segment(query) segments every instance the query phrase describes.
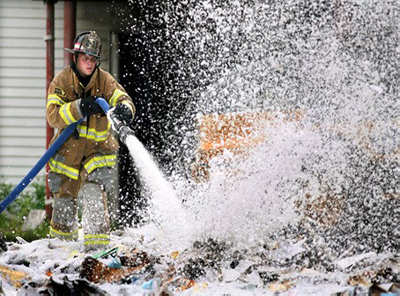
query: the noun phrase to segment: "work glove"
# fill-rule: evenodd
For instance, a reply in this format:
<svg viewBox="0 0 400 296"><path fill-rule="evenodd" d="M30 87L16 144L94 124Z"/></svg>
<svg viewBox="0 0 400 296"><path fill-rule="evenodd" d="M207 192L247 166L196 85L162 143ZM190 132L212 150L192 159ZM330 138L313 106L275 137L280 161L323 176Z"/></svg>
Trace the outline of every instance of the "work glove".
<svg viewBox="0 0 400 296"><path fill-rule="evenodd" d="M80 106L81 112L83 116L87 116L88 117L94 114L100 113L104 114L104 112L102 109L95 101L97 97L93 96L92 96L85 98L81 99Z"/></svg>
<svg viewBox="0 0 400 296"><path fill-rule="evenodd" d="M117 105L116 106L113 111L113 116L114 116L125 125L129 124L132 121L133 117L132 111L131 111L129 107L124 104L121 103Z"/></svg>

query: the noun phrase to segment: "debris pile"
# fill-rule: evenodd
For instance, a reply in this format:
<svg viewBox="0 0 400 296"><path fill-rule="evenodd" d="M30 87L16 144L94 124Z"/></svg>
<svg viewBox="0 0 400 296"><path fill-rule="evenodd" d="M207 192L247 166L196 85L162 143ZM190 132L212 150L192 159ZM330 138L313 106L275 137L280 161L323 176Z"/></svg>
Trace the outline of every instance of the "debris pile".
<svg viewBox="0 0 400 296"><path fill-rule="evenodd" d="M211 293L222 293L234 287L236 292L246 290L255 293L268 291L276 293L291 291L298 293L317 293L317 290L304 290L330 284L326 291L340 295L347 293L376 293L381 290L390 293L398 293L400 288L399 269L399 257L392 253L380 253L372 252L339 257L323 253L330 250L319 236L305 240L298 231L299 237L290 238L289 231L279 239L268 238L257 246L247 246L240 248L235 244L220 239L210 238L196 241L191 247L181 252L160 254L151 249L141 250L136 247L121 244L99 254L87 255L81 253L75 248L80 245L76 243L66 244L57 240L42 240L29 243L9 243L7 252L3 252L0 258L0 274L3 280L3 285L0 292L5 294L10 291L25 293L61 294L104 295L112 293L154 293L165 295L189 290Z"/></svg>

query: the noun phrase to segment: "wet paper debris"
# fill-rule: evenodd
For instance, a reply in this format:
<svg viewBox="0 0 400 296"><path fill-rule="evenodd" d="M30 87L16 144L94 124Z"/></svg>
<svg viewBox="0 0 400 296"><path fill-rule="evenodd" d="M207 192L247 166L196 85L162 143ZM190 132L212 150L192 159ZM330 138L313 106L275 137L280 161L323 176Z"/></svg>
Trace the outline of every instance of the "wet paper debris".
<svg viewBox="0 0 400 296"><path fill-rule="evenodd" d="M163 282L162 280L158 278L147 281L142 284L142 289L153 292L157 292L161 295L170 295L173 293L181 292L189 289L193 287L195 287L196 283L192 280L188 280L179 276L174 278L173 278Z"/></svg>
<svg viewBox="0 0 400 296"><path fill-rule="evenodd" d="M85 279L71 279L67 276L63 276L61 277L52 277L43 281L39 283L33 282L26 283L21 290L24 294L30 294L53 295L107 295L106 291L102 290L101 288Z"/></svg>
<svg viewBox="0 0 400 296"><path fill-rule="evenodd" d="M189 289L194 286L195 282L192 280L185 279L181 277L178 277L171 279L164 283L162 287L161 286L161 291L165 293L172 292L181 292L185 290Z"/></svg>
<svg viewBox="0 0 400 296"><path fill-rule="evenodd" d="M400 294L400 284L398 283L389 283L385 284L375 284L371 285L368 289L366 286L362 285L362 286L358 285L351 289L347 289L343 291L332 293L331 296L343 296L358 295L381 296L396 296Z"/></svg>
<svg viewBox="0 0 400 296"><path fill-rule="evenodd" d="M395 295L399 295L400 293L400 283L387 283L389 284L372 285L369 289L369 295L374 296L386 295L388 296Z"/></svg>
<svg viewBox="0 0 400 296"><path fill-rule="evenodd" d="M195 285L195 281L183 277L177 274L176 270L172 264L162 268L161 266L155 267L159 262L160 258L151 257L145 252L137 249L134 249L115 255L110 263L106 264L100 261L100 256L91 256L84 259L81 266L80 277L84 278L93 283L98 284L110 283L119 284L141 284L142 289L153 292L157 292L161 295L169 295L172 293L180 292L191 288ZM170 257L174 261L178 256L178 252L173 252ZM93 258L98 257L99 259Z"/></svg>
<svg viewBox="0 0 400 296"><path fill-rule="evenodd" d="M118 247L114 247L114 248L101 252L97 254L92 255L91 257L96 259L109 256L115 257L119 249Z"/></svg>
<svg viewBox="0 0 400 296"><path fill-rule="evenodd" d="M273 292L285 292L289 290L295 286L296 282L297 281L293 280L286 279L286 280L275 282L277 283L273 283L268 286L269 290L270 290Z"/></svg>
<svg viewBox="0 0 400 296"><path fill-rule="evenodd" d="M121 265L121 268L112 268L103 263L97 259L90 257L86 257L82 263L82 267L80 273L80 278L85 278L90 281L94 283L116 283L121 281L125 278L138 274L138 275L144 271L148 264L144 264L133 267L126 267Z"/></svg>
<svg viewBox="0 0 400 296"><path fill-rule="evenodd" d="M344 295L355 292L367 293L372 290L382 289L381 284L386 290L390 284L391 291L397 291L398 276L399 270L397 257L389 253L377 253L373 252L338 258L326 252L329 248L323 238L317 235L311 236L307 240L300 235L296 237L287 235L277 239L267 240L257 248L248 248L240 249L236 246L222 240L209 238L202 241L195 242L192 248L179 255L180 263L179 273L186 277L196 281L228 283L233 283L247 290L254 291L258 288L265 289L275 293L283 293L289 291L296 291L306 285L331 285L332 293L336 287L346 286L344 293L340 292L336 295Z"/></svg>
<svg viewBox="0 0 400 296"><path fill-rule="evenodd" d="M17 253L10 256L7 262L7 264L18 265L23 265L27 267L29 267L31 263L24 254L19 254Z"/></svg>
<svg viewBox="0 0 400 296"><path fill-rule="evenodd" d="M130 267L134 267L145 266L151 263L151 260L147 253L143 251L135 249L134 249L127 252L120 256L119 257L122 266Z"/></svg>
<svg viewBox="0 0 400 296"><path fill-rule="evenodd" d="M369 288L375 285L376 286L386 283L400 283L400 278L398 273L394 271L391 267L384 267L377 270L367 270L359 274L351 276L348 280L348 284L353 285L351 286L361 285L365 286Z"/></svg>
<svg viewBox="0 0 400 296"><path fill-rule="evenodd" d="M15 287L18 288L22 287L23 284L30 279L30 277L27 273L15 270L11 268L4 266L0 266L0 272L1 278L9 283Z"/></svg>
<svg viewBox="0 0 400 296"><path fill-rule="evenodd" d="M218 288L231 287L256 294L261 291L275 293L300 293L305 286L316 287L320 285L330 286L325 289L334 295L352 295L359 293L379 295L377 291L385 291L379 293L398 293L399 285L397 257L390 254L369 253L337 258L333 261L334 271L327 270L323 265L315 264L310 267L303 262L312 246L317 240L307 240L300 237L296 239L284 239L261 242L257 249L244 246L242 250L236 245L220 239L208 238L196 242L187 250L165 253L151 253L134 247L120 246L98 254L84 257L74 249L65 253L66 261L48 262L40 275L15 273L21 277L11 282L12 278L2 273L5 288L15 288L21 293L40 293L46 295L70 295L74 294L85 295L93 294L102 295L113 293L130 294L126 291L138 293L153 293L157 295L170 295L189 290L188 293L205 292L211 294ZM18 258L23 258L24 253L8 254L7 260L12 260L15 269L24 271L29 269ZM9 265L8 274L12 273L13 269ZM33 268L36 263L32 263L29 268Z"/></svg>

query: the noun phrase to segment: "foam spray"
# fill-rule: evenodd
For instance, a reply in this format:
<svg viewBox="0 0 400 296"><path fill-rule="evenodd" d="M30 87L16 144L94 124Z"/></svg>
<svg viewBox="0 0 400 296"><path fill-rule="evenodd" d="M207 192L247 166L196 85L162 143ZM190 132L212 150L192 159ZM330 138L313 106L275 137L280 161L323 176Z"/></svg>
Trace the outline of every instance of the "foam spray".
<svg viewBox="0 0 400 296"><path fill-rule="evenodd" d="M173 188L167 180L150 154L139 140L133 134L126 137L126 144L135 163L138 168L140 177L144 185L144 189L149 196L152 212L152 220L158 227L156 238L158 246L164 249L178 250L187 247L190 242L190 235L193 224L191 218L182 206L182 203L178 200Z"/></svg>

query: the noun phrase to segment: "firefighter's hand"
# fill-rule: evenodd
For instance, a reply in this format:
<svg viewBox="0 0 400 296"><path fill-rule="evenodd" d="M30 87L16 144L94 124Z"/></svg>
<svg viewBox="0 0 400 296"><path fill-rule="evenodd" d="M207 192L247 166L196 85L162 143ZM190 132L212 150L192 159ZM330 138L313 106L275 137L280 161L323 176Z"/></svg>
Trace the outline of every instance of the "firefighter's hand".
<svg viewBox="0 0 400 296"><path fill-rule="evenodd" d="M112 110L114 116L125 125L129 124L132 121L133 117L133 116L132 112L129 107L124 104L121 103L117 105L116 106L113 111Z"/></svg>
<svg viewBox="0 0 400 296"><path fill-rule="evenodd" d="M98 114L99 113L104 114L104 112L100 106L95 102L96 98L97 97L91 96L90 97L81 99L80 106L81 112L83 116L87 116L88 117L94 114Z"/></svg>

